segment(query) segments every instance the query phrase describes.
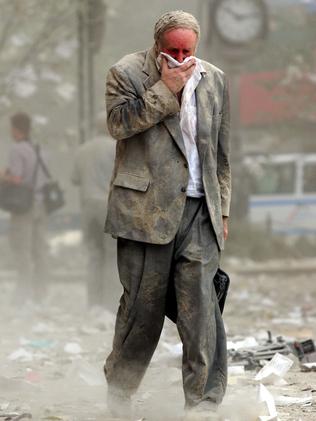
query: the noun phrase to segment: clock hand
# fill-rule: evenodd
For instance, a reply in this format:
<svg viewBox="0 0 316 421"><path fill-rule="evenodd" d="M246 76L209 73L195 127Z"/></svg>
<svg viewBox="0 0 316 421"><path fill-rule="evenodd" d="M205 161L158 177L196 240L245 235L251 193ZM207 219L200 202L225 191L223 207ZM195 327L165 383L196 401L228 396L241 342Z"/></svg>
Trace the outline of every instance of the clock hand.
<svg viewBox="0 0 316 421"><path fill-rule="evenodd" d="M224 10L237 20L242 21L240 20L245 20L254 17L260 17L260 13L259 12L255 12L246 14L238 12L231 8L227 6L223 6L223 10Z"/></svg>
<svg viewBox="0 0 316 421"><path fill-rule="evenodd" d="M238 18L239 16L239 14L229 7L227 6L223 6L223 10L224 10L230 14L232 16Z"/></svg>

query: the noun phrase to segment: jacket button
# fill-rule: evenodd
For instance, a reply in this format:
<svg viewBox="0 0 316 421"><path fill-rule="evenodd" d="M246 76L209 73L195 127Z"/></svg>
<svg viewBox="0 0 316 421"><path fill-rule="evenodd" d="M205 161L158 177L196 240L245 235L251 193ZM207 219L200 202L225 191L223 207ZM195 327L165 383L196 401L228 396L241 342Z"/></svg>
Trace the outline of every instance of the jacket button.
<svg viewBox="0 0 316 421"><path fill-rule="evenodd" d="M182 193L186 192L186 188L184 187L182 187L181 190L181 192L184 192Z"/></svg>

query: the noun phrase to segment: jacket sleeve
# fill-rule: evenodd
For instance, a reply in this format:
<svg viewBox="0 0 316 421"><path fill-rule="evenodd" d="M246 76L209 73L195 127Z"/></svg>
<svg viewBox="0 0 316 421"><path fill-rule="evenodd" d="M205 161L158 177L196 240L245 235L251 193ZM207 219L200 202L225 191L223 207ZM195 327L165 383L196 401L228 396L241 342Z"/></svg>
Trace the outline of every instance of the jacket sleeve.
<svg viewBox="0 0 316 421"><path fill-rule="evenodd" d="M217 175L220 187L221 200L222 214L224 216L229 216L230 203L231 199L231 177L230 156L229 158L230 150L230 110L229 97L228 82L225 76L225 81L223 93L223 98L222 115L221 124L219 132L218 144L217 161Z"/></svg>
<svg viewBox="0 0 316 421"><path fill-rule="evenodd" d="M107 77L106 86L106 96L107 118L108 129L110 133L115 139L120 140L125 139L142 132L152 127L170 115L175 114L180 111L180 107L177 98L161 80L158 81L141 95L137 93L132 81L121 66L115 66L110 69Z"/></svg>

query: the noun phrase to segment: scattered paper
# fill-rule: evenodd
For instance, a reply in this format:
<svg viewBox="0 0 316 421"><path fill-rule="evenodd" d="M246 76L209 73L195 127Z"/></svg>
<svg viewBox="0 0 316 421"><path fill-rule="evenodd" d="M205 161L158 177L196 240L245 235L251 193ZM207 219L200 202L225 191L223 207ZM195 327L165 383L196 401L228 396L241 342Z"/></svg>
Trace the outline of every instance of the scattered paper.
<svg viewBox="0 0 316 421"><path fill-rule="evenodd" d="M313 368L315 367L316 369L316 362L312 362L310 363L305 363L301 365L308 368Z"/></svg>
<svg viewBox="0 0 316 421"><path fill-rule="evenodd" d="M272 395L268 390L263 384L259 384L259 402L264 404L266 412L267 413L258 417L260 421L267 421L278 420L277 412L274 399Z"/></svg>
<svg viewBox="0 0 316 421"><path fill-rule="evenodd" d="M5 419L5 421L20 421L27 419L32 419L32 415L29 413L24 413L20 414L16 412L12 412L12 413L3 414L3 416L1 413L0 417Z"/></svg>
<svg viewBox="0 0 316 421"><path fill-rule="evenodd" d="M14 361L18 360L22 362L28 362L33 360L33 354L23 348L20 348L15 351L11 353L8 357L9 360Z"/></svg>
<svg viewBox="0 0 316 421"><path fill-rule="evenodd" d="M276 405L283 406L300 405L304 406L308 406L312 405L313 398L311 393L308 394L300 397L285 396L281 395L275 398L275 401Z"/></svg>
<svg viewBox="0 0 316 421"><path fill-rule="evenodd" d="M232 341L228 341L227 344L227 349L230 350L232 349L237 350L243 348L249 348L258 346L258 344L257 340L253 337L246 337L245 339L238 341L234 342Z"/></svg>
<svg viewBox="0 0 316 421"><path fill-rule="evenodd" d="M67 343L64 348L64 350L66 353L73 354L80 354L82 351L81 346L77 343Z"/></svg>
<svg viewBox="0 0 316 421"><path fill-rule="evenodd" d="M257 374L255 378L256 381L264 382L266 384L285 384L284 380L280 382L285 375L291 367L293 365L293 361L289 358L281 354L276 353L272 359L272 360L267 363Z"/></svg>
<svg viewBox="0 0 316 421"><path fill-rule="evenodd" d="M241 375L245 373L245 367L240 365L239 366L235 365L237 366L229 366L228 369L228 375Z"/></svg>

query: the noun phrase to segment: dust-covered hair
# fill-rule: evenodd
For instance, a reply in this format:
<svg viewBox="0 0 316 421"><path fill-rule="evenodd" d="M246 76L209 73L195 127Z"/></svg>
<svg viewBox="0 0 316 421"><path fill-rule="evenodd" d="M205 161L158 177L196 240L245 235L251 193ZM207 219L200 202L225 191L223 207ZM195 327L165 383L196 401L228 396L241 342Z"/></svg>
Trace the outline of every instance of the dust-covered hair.
<svg viewBox="0 0 316 421"><path fill-rule="evenodd" d="M164 13L158 20L155 25L154 30L154 38L156 45L160 41L163 34L168 31L174 29L182 28L189 29L193 30L197 35L198 40L200 37L200 26L196 18L191 14L187 12L180 10L172 11Z"/></svg>

